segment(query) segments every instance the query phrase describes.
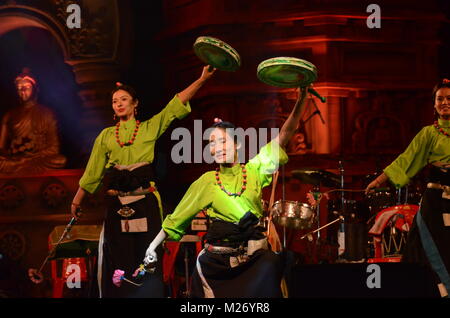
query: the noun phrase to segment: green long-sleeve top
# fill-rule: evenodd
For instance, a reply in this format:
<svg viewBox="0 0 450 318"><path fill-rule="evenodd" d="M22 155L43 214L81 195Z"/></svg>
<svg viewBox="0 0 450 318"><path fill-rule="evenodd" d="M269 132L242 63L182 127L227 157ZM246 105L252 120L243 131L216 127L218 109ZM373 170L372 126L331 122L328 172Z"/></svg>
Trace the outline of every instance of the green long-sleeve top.
<svg viewBox="0 0 450 318"><path fill-rule="evenodd" d="M191 112L189 101L185 106L176 95L166 106L163 110L148 120L144 121L140 125L136 138L132 144L122 147L118 143L115 136L116 126L106 128L100 133L96 139L88 162L84 173L79 182L79 186L90 193L93 193L99 189L106 169L117 164L126 165L143 162L153 163L154 155L155 142L164 132L175 118L181 119ZM125 122L121 122L119 129L119 138L121 142L127 142L131 139L136 127L136 121L134 118Z"/></svg>
<svg viewBox="0 0 450 318"><path fill-rule="evenodd" d="M450 163L450 138L439 132L435 126L431 125L423 128L414 138L404 152L400 155L388 166L383 170L393 184L398 188L407 184L413 176L414 176L427 164L435 162ZM448 133L450 133L450 120L439 119L438 123L441 128Z"/></svg>
<svg viewBox="0 0 450 318"><path fill-rule="evenodd" d="M162 227L170 239L177 241L181 239L186 229L196 214L202 210L206 210L210 218L217 218L226 221L236 223L249 211L257 216L258 218L262 216L262 188L269 185L272 180L272 173L277 170L278 166L287 162L288 158L286 154L277 142L273 141L262 147L258 154L245 165L247 177L247 185L245 191L239 196L230 196L221 190L215 175L215 171L209 171L204 174L191 185L176 208L173 213L168 215L164 221ZM243 174L241 166L237 164L232 167L226 167L220 166L219 176L220 180L227 191L234 193L241 191L243 183Z"/></svg>

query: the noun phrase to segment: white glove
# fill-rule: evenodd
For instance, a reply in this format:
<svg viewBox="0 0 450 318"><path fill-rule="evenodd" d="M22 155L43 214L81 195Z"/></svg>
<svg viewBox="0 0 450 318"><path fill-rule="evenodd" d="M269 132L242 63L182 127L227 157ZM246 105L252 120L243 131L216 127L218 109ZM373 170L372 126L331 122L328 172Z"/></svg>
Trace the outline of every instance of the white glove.
<svg viewBox="0 0 450 318"><path fill-rule="evenodd" d="M162 228L161 230L151 243L146 251L145 257L143 262L145 266L158 260L157 258L156 249L164 240L167 236L167 235Z"/></svg>
<svg viewBox="0 0 450 318"><path fill-rule="evenodd" d="M157 259L157 255L153 247L150 245L148 249L146 251L145 257L143 262L145 266L146 266L151 263L155 262L159 259Z"/></svg>

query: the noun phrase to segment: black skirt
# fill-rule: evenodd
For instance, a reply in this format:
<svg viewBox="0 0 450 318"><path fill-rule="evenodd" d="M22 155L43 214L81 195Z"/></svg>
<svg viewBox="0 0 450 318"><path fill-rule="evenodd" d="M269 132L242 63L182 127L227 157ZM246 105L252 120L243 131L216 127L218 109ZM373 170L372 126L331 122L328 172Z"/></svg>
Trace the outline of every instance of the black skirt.
<svg viewBox="0 0 450 318"><path fill-rule="evenodd" d="M147 232L122 232L121 221L125 219L116 212L123 207L117 197L107 197L107 210L104 225L103 259L102 270L102 297L147 298L164 297L164 288L162 274L162 261L163 251L161 246L156 250L159 260L154 274L146 273L144 277L139 279L133 279L132 274L142 262L149 244L161 230L161 217L157 199L154 194L150 193L140 200L126 205L136 211L134 215L127 219L147 218ZM141 186L148 188L152 175L150 166L145 166L134 170L130 173L121 174L115 171L107 175L110 180L108 188L123 191L129 191ZM125 278L144 284L139 288L123 280L120 288L115 286L112 281L113 274L116 269L125 270Z"/></svg>
<svg viewBox="0 0 450 318"><path fill-rule="evenodd" d="M191 297L196 298L210 297L219 298L282 298L281 286L281 282L283 271L283 265L280 256L268 250L259 250L253 255L249 257L249 260L235 267L231 267L230 262L230 255L215 254L204 250L199 255L197 261L197 267L200 266L201 272L196 268L192 277L192 284Z"/></svg>
<svg viewBox="0 0 450 318"><path fill-rule="evenodd" d="M426 226L437 249L443 264L448 272L450 272L450 227L444 225L443 216L444 213L450 213L450 200L442 197L443 190L437 189L427 188L422 197L422 201L420 207L420 211L423 222ZM418 223L418 216L416 215L413 222L402 257L403 262L419 263L434 269L428 258L426 250L424 248ZM445 185L450 185L450 171L445 172L440 169L433 167L430 174L429 182ZM435 283L442 282L436 272Z"/></svg>
<svg viewBox="0 0 450 318"><path fill-rule="evenodd" d="M277 298L282 297L281 287L281 281L283 273L283 263L280 256L266 249L259 249L244 262L236 261L245 253L221 254L210 252L206 248L199 254L192 279L190 296L196 298L210 297L219 298ZM208 243L215 246L223 246L231 248L245 247L248 240L253 239L257 240L263 239L262 230L254 225L259 221L251 213L247 213L238 225L223 221L213 222L205 237ZM230 238L239 238L241 241L230 240Z"/></svg>

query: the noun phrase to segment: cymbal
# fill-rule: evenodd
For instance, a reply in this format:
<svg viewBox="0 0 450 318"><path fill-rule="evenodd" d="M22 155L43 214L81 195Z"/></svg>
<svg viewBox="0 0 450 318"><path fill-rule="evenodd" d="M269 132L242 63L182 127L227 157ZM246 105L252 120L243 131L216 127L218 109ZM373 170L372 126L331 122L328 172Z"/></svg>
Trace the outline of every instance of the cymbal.
<svg viewBox="0 0 450 318"><path fill-rule="evenodd" d="M323 170L313 170L302 169L298 170L292 170L292 176L300 180L305 183L313 185L320 185L328 187L338 187L340 184L340 177L333 173Z"/></svg>

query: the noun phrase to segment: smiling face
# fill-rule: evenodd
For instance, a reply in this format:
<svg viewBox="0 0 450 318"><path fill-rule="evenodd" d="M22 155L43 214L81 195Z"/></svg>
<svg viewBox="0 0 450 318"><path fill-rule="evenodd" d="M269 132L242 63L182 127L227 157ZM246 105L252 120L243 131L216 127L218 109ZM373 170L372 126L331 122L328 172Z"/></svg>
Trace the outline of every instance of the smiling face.
<svg viewBox="0 0 450 318"><path fill-rule="evenodd" d="M237 145L234 141L233 137L228 134L225 129L221 128L214 128L210 135L209 140L209 145L211 154L214 158L215 162L219 164L233 164L237 162Z"/></svg>
<svg viewBox="0 0 450 318"><path fill-rule="evenodd" d="M436 92L435 99L435 104L434 106L440 118L448 120L450 119L450 88L446 87L442 87Z"/></svg>
<svg viewBox="0 0 450 318"><path fill-rule="evenodd" d="M125 121L131 119L129 118L134 118L134 111L138 104L138 100L133 100L132 96L125 90L119 89L113 94L112 99L112 106L116 116Z"/></svg>

